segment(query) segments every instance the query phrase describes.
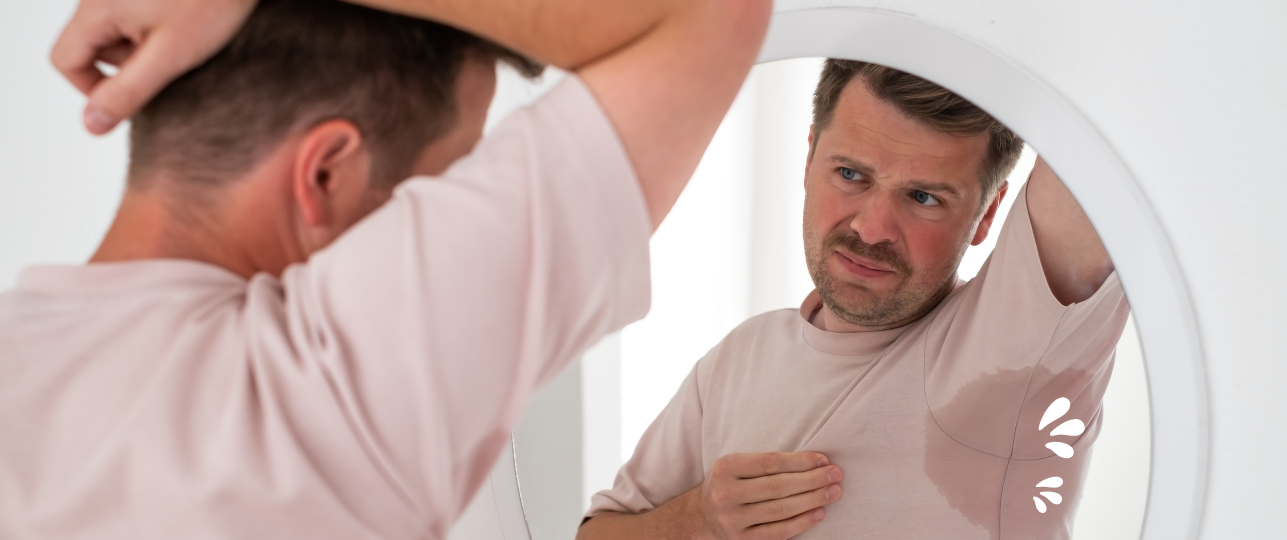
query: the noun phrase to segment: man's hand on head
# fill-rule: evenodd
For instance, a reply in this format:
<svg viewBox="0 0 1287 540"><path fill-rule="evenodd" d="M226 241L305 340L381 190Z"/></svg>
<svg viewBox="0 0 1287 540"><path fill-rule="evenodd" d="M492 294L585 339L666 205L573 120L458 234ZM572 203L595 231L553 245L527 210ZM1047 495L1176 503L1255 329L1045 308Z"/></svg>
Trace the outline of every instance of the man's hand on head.
<svg viewBox="0 0 1287 540"><path fill-rule="evenodd" d="M95 134L105 134L122 120L131 116L174 79L208 59L228 43L254 8L257 0L82 0L52 50L51 60L56 68L88 98L83 118L86 129ZM107 76L100 68L99 62L120 68L115 75Z"/></svg>

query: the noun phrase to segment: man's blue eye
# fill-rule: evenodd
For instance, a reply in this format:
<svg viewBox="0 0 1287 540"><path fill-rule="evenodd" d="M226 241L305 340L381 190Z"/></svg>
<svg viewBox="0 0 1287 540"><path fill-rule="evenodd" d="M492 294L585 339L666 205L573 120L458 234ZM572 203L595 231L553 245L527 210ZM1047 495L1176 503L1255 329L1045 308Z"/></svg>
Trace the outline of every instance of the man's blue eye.
<svg viewBox="0 0 1287 540"><path fill-rule="evenodd" d="M852 169L841 167L840 172L842 177L847 180L854 180L858 177L858 173Z"/></svg>
<svg viewBox="0 0 1287 540"><path fill-rule="evenodd" d="M924 191L915 191L913 195L917 202L923 205L937 205L939 203L936 197Z"/></svg>

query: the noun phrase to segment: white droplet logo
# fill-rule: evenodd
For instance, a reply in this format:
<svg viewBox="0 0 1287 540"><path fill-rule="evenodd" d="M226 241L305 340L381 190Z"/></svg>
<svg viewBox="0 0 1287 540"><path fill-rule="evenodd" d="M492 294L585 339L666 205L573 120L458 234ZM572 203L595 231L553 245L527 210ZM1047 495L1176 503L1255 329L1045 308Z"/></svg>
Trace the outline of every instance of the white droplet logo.
<svg viewBox="0 0 1287 540"><path fill-rule="evenodd" d="M1066 459L1071 458L1074 454L1074 450L1070 445L1060 442L1051 442L1044 445L1049 449L1053 451L1058 456Z"/></svg>
<svg viewBox="0 0 1287 540"><path fill-rule="evenodd" d="M1085 425L1081 420L1073 419L1057 426L1051 433L1052 436L1059 436L1063 435L1074 436L1079 436L1085 431Z"/></svg>
<svg viewBox="0 0 1287 540"><path fill-rule="evenodd" d="M1042 432L1048 425L1064 416L1070 409L1071 403L1066 397L1060 397L1052 402L1043 415L1038 428ZM1085 430L1085 424L1081 420L1071 419L1060 424L1051 431L1050 436L1080 436ZM1061 442L1049 442L1045 446L1061 458L1072 458L1075 450L1068 444Z"/></svg>
<svg viewBox="0 0 1287 540"><path fill-rule="evenodd" d="M1035 485L1039 488L1060 488L1063 484L1063 480L1059 477L1050 477ZM1059 493L1051 491L1043 491L1038 494L1051 502L1054 506L1062 503L1062 497ZM1041 498L1034 496L1033 499L1036 509L1041 513L1046 513L1048 508L1045 502Z"/></svg>
<svg viewBox="0 0 1287 540"><path fill-rule="evenodd" d="M1064 397L1060 397L1052 402L1044 413L1039 425L1039 431L1044 430L1047 425L1065 415L1070 409L1070 400Z"/></svg>
<svg viewBox="0 0 1287 540"><path fill-rule="evenodd" d="M1038 427L1039 431L1044 431L1047 426L1066 415L1071 407L1071 402L1067 398L1061 397L1052 402L1044 413ZM1050 437L1065 436L1077 437L1083 434L1086 427L1083 421L1076 419L1070 419L1056 426L1050 433ZM1040 498L1043 497L1052 504L1057 505L1061 504L1063 499L1059 493L1052 491L1041 491L1038 496L1033 497L1034 504L1038 512L1045 514L1048 509L1047 503ZM1045 444L1045 447L1051 450L1058 456L1065 459L1073 457L1074 449L1068 443L1053 441ZM1063 484L1062 477L1050 477L1036 484L1036 488L1060 488Z"/></svg>

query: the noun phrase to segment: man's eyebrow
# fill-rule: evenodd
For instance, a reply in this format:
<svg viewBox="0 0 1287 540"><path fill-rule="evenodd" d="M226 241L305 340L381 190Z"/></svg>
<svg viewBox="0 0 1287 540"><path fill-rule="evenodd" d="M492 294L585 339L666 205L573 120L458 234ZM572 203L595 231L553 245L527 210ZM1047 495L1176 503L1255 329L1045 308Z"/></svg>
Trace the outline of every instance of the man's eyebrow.
<svg viewBox="0 0 1287 540"><path fill-rule="evenodd" d="M962 196L961 192L950 184L939 182L911 181L908 186L916 190L928 192L932 192L945 193L959 200Z"/></svg>
<svg viewBox="0 0 1287 540"><path fill-rule="evenodd" d="M929 192L946 194L956 199L961 199L963 196L961 192L950 184L943 182L933 182L917 180L909 182L909 187L916 190ZM838 163L847 168L853 169L865 175L874 175L875 171L873 167L847 157L840 155L831 155L830 160Z"/></svg>
<svg viewBox="0 0 1287 540"><path fill-rule="evenodd" d="M875 171L873 167L847 157L840 155L830 155L830 160L838 163L846 168L852 169L869 176L874 175Z"/></svg>

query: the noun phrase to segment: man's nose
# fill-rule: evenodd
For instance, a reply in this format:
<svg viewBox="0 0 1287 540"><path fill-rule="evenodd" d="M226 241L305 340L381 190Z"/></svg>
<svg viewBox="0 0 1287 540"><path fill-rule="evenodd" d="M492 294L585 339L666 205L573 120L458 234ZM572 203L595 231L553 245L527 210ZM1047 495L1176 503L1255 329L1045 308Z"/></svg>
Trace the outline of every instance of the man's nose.
<svg viewBox="0 0 1287 540"><path fill-rule="evenodd" d="M896 210L894 202L884 197L872 197L863 201L850 223L851 229L856 232L863 242L870 244L876 244L884 242L893 242L897 239Z"/></svg>

